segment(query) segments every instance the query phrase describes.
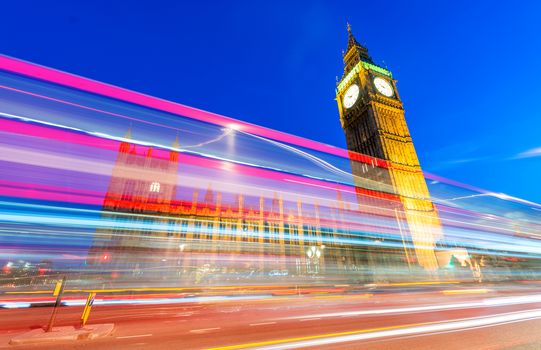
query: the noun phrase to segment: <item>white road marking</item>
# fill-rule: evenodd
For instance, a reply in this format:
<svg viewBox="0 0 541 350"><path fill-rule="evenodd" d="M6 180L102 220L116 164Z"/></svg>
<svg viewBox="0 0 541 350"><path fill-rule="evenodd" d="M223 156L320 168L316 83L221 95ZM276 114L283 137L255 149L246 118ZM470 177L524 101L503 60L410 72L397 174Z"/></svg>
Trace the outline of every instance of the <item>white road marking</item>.
<svg viewBox="0 0 541 350"><path fill-rule="evenodd" d="M249 324L249 326L258 326L265 325L276 324L276 322L265 322L261 323L257 323Z"/></svg>
<svg viewBox="0 0 541 350"><path fill-rule="evenodd" d="M185 312L183 313L178 313L174 316L177 317L190 316L194 314L194 312Z"/></svg>
<svg viewBox="0 0 541 350"><path fill-rule="evenodd" d="M136 335L126 336L115 337L118 339L126 339L130 338L147 337L154 335L152 334L144 334L140 335Z"/></svg>
<svg viewBox="0 0 541 350"><path fill-rule="evenodd" d="M209 328L203 329L191 330L188 332L193 333L203 333L214 330L218 330L222 328L220 327L216 327L214 328Z"/></svg>
<svg viewBox="0 0 541 350"><path fill-rule="evenodd" d="M143 313L138 313L140 314L128 314L120 316L114 316L100 317L101 320L113 319L117 319L119 318L123 319L128 318L153 318L156 316Z"/></svg>
<svg viewBox="0 0 541 350"><path fill-rule="evenodd" d="M312 319L315 317L321 318L326 317L352 317L364 315L400 314L414 313L431 312L447 310L486 307L492 307L522 304L541 303L541 294L534 294L536 295L520 296L500 297L484 299L479 301L452 303L454 304L443 304L427 305L412 307L403 307L367 310L349 311L307 315L295 316L281 318L278 320L291 319Z"/></svg>
<svg viewBox="0 0 541 350"><path fill-rule="evenodd" d="M391 337L400 337L418 335L418 336L436 334L444 332L459 332L484 327L492 327L509 323L522 322L541 318L541 309L530 310L485 316L444 321L419 325L413 325L410 327L401 327L370 331L368 332L360 331L356 334L342 335L333 335L325 336L319 339L294 340L281 344L271 344L267 346L257 347L261 350L279 350L305 348L355 341Z"/></svg>

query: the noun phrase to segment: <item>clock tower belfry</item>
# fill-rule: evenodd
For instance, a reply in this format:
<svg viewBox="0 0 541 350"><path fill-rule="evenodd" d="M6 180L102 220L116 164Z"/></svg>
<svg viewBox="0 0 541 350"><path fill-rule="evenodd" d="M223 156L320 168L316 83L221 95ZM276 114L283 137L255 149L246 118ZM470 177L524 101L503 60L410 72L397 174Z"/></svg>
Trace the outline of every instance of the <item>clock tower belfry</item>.
<svg viewBox="0 0 541 350"><path fill-rule="evenodd" d="M436 241L442 237L439 215L431 200L425 180L405 119L403 105L396 87L396 83L390 71L375 64L369 54L367 48L359 44L352 33L350 25L348 23L348 46L343 56L344 73L336 89L340 121L345 133L348 150L386 160L389 166L377 179L387 191L394 192L401 200L400 216L406 221L418 264L428 271L437 270L438 264L434 250ZM352 160L352 170L356 187L366 187L366 167L356 166ZM363 200L359 199L359 204L363 206Z"/></svg>

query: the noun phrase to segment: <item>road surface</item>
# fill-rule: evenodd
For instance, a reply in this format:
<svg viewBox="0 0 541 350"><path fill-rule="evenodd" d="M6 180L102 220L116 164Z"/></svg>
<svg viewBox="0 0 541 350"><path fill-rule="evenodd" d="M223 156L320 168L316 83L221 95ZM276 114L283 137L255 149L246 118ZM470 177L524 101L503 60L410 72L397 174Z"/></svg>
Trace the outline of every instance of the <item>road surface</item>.
<svg viewBox="0 0 541 350"><path fill-rule="evenodd" d="M88 323L114 323L116 327L113 335L103 339L70 343L58 343L28 347L8 345L9 339L30 329L46 324L51 311L50 307L0 309L0 348L33 349L133 349L141 348L156 349L243 349L247 348L278 349L302 348L309 349L425 349L451 350L466 349L541 349L541 289L537 286L518 288L510 286L473 287L451 286L445 289L423 291L419 290L405 292L401 290L380 292L368 290L364 292L301 295L267 296L244 300L226 299L184 303L95 305ZM77 323L82 310L81 306L60 307L56 325L73 325Z"/></svg>

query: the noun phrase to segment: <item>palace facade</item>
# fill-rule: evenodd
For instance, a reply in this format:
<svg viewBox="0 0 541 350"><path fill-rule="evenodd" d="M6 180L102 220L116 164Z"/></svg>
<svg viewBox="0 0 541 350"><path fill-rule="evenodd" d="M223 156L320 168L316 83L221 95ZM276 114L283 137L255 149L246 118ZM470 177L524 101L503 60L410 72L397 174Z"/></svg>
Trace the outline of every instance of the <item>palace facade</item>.
<svg viewBox="0 0 541 350"><path fill-rule="evenodd" d="M390 279L408 269L421 268L428 271L438 268L434 252L435 241L441 236L438 214L432 203L405 121L403 107L390 71L374 64L366 49L357 42L348 26L349 39L344 58L344 74L336 90L341 122L345 132L354 180L354 201L344 199L341 190L335 190L333 200L323 204L299 194L298 198L285 197L278 191L271 196L251 193L232 193L209 181L207 190L196 189L188 183L179 183L178 174L183 172L183 165L177 150L181 148L178 138L168 152L130 143L131 129L120 146L102 209L103 228L98 231L89 255L89 265L126 277L135 278L177 279L188 283L212 283L211 279L219 280L295 276L346 276L351 279L371 281L381 276Z"/></svg>

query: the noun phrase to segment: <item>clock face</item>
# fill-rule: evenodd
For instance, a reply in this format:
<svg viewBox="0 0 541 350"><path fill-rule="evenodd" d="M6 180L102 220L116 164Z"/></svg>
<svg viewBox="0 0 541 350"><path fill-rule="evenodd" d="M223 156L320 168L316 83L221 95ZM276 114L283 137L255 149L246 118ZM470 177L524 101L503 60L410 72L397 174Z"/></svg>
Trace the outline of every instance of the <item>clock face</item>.
<svg viewBox="0 0 541 350"><path fill-rule="evenodd" d="M374 85L376 88L378 92L387 97L392 97L394 93L391 84L386 80L382 78L379 77L375 77L373 81Z"/></svg>
<svg viewBox="0 0 541 350"><path fill-rule="evenodd" d="M359 96L359 86L356 84L352 84L346 91L343 97L343 105L346 109L350 108L354 105L357 100Z"/></svg>

